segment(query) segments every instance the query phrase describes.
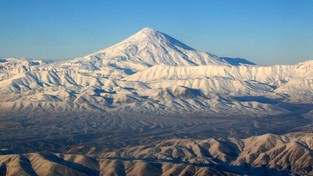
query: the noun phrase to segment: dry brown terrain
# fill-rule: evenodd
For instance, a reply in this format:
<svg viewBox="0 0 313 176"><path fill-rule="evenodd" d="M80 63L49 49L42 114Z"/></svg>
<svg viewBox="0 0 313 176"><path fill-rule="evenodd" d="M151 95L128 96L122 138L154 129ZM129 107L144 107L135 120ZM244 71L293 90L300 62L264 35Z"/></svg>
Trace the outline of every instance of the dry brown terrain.
<svg viewBox="0 0 313 176"><path fill-rule="evenodd" d="M281 175L294 174L309 175L313 174L313 170L312 166L313 160L313 134L306 133L293 133L295 134L281 135L266 134L259 136L255 136L244 139L230 138L226 139L218 138L209 138L204 140L178 139L163 140L150 144L138 146L128 147L111 152L105 152L95 156L90 156L70 154L55 154L35 153L6 155L0 156L0 174L9 176L14 175L129 175L210 175Z"/></svg>

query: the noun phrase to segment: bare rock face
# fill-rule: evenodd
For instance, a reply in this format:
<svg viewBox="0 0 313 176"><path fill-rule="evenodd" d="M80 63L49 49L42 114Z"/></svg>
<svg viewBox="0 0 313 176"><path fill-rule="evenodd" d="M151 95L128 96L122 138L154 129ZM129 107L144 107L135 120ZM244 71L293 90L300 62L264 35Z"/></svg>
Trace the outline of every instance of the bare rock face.
<svg viewBox="0 0 313 176"><path fill-rule="evenodd" d="M271 175L279 175L292 174L309 175L313 174L313 135L306 133L296 134L278 135L268 134L250 137L246 139L219 139L211 138L203 140L179 139L162 140L153 144L129 147L115 151L109 152L105 152L96 156L87 156L71 154L46 154L36 153L9 155L0 156L0 173L7 176L16 175L212 175L262 175L266 174Z"/></svg>

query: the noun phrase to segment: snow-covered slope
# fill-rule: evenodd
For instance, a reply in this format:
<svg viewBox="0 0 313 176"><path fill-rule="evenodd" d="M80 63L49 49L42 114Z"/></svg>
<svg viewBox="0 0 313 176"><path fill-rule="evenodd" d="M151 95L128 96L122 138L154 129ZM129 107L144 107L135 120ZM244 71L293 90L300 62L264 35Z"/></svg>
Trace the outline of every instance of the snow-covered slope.
<svg viewBox="0 0 313 176"><path fill-rule="evenodd" d="M115 45L87 56L66 61L50 62L35 60L9 58L0 60L0 110L3 115L11 115L18 113L50 112L93 111L111 112L172 113L200 113L211 114L263 116L264 115L290 113L294 111L293 104L312 104L313 98L313 70L313 61L308 61L295 65L257 66L245 59L219 57L215 55L198 51L163 33L148 28L144 28L134 35Z"/></svg>

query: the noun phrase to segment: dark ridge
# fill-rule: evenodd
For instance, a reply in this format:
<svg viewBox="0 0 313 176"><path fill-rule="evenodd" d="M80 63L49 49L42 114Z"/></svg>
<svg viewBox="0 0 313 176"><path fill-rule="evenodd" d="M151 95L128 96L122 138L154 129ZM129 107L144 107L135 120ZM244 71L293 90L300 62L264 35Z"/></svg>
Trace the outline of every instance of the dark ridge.
<svg viewBox="0 0 313 176"><path fill-rule="evenodd" d="M225 57L221 57L221 59L230 64L235 66L246 65L256 65L256 64L245 59L241 58L235 58Z"/></svg>

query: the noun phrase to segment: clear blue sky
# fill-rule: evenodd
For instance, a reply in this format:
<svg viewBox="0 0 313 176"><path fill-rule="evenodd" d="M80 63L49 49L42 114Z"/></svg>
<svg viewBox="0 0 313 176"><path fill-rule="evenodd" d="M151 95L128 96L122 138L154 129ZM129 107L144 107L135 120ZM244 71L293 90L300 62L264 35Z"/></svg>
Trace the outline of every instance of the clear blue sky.
<svg viewBox="0 0 313 176"><path fill-rule="evenodd" d="M150 27L165 33L196 49L209 52L221 56L242 57L262 65L283 64L292 64L306 60L313 59L313 0L122 0L46 0L0 0L0 57L20 57L50 59L58 59L71 58L85 55L107 47L120 41L145 27Z"/></svg>

